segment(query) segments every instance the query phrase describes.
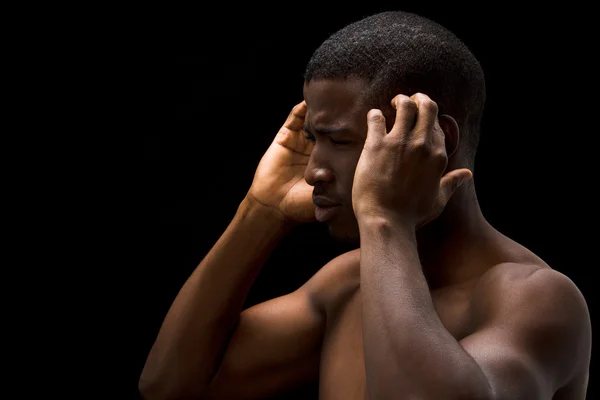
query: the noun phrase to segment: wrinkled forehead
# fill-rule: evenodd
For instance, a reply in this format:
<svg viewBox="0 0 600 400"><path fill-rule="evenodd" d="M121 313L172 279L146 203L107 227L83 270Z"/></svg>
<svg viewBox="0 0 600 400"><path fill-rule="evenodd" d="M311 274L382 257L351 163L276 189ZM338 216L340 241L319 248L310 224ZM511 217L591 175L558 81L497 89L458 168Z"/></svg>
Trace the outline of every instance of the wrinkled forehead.
<svg viewBox="0 0 600 400"><path fill-rule="evenodd" d="M307 106L306 123L310 126L350 125L360 127L363 121L366 128L366 114L369 109L367 102L367 84L362 80L351 78L344 79L340 78L334 79L323 79L313 80L304 84L304 96Z"/></svg>

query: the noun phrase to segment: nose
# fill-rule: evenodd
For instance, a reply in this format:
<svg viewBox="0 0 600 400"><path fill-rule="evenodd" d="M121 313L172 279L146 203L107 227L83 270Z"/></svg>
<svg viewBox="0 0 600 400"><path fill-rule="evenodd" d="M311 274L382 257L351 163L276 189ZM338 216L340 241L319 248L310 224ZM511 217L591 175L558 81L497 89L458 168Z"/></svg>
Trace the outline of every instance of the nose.
<svg viewBox="0 0 600 400"><path fill-rule="evenodd" d="M334 174L332 169L329 164L325 161L326 159L322 153L319 150L318 146L315 146L311 154L309 161L305 170L305 180L309 185L314 186L321 184L334 182Z"/></svg>

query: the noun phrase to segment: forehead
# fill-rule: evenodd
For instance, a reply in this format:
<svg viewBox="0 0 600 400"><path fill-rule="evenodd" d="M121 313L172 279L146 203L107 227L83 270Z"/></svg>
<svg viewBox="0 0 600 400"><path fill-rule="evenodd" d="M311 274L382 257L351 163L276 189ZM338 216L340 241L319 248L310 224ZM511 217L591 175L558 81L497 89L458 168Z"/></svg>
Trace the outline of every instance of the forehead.
<svg viewBox="0 0 600 400"><path fill-rule="evenodd" d="M368 108L365 101L365 97L368 88L366 82L362 80L354 78L346 79L324 79L314 80L304 84L304 96L307 106L306 122L310 125L316 127L338 125L354 126L363 120L366 127L366 115Z"/></svg>

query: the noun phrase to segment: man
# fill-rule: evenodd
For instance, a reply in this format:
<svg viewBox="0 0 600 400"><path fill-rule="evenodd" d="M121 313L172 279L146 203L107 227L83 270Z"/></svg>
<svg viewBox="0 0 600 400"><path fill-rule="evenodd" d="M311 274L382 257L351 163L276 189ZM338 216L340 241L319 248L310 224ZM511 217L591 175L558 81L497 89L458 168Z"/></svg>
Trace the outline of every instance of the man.
<svg viewBox="0 0 600 400"><path fill-rule="evenodd" d="M585 299L570 279L550 267L529 250L503 235L487 222L478 205L472 176L485 95L484 75L479 64L462 42L440 25L410 13L384 12L353 23L331 36L314 53L305 72L304 101L295 107L258 165L252 185L227 229L183 286L167 314L140 379L140 390L145 399L265 399L319 378L319 397L323 399L585 399L591 348L591 327ZM335 257L295 292L241 311L245 299L266 258L291 228L315 218L328 225L332 237L356 244L357 249Z"/></svg>

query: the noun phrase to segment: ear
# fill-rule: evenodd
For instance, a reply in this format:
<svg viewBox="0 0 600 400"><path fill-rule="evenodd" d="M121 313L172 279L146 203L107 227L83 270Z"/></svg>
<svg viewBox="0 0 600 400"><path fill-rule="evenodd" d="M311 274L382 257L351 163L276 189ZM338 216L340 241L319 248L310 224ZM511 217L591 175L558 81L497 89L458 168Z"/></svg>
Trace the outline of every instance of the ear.
<svg viewBox="0 0 600 400"><path fill-rule="evenodd" d="M458 125L455 119L451 115L443 114L438 117L439 123L445 135L446 152L449 159L456 151L458 147L460 134Z"/></svg>

